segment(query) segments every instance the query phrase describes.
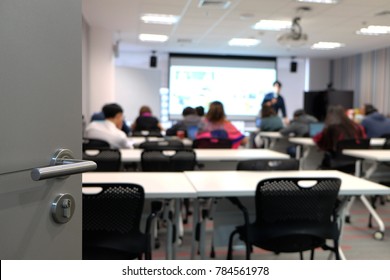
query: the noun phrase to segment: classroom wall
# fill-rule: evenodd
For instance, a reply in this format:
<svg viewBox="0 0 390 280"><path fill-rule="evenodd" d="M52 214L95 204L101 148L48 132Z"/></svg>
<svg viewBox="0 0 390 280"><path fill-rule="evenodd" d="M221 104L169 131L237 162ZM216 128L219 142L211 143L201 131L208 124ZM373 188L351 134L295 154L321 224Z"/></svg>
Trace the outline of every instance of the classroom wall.
<svg viewBox="0 0 390 280"><path fill-rule="evenodd" d="M355 94L354 97L355 107L359 107L366 103L370 103L377 107L379 111L389 115L390 111L390 99L389 95L390 91L390 48L387 48L338 59L333 61L334 67L333 73L334 87L341 90L353 90Z"/></svg>
<svg viewBox="0 0 390 280"><path fill-rule="evenodd" d="M288 118L291 119L295 110L303 108L303 93L305 89L305 81L307 73L306 64L306 59L302 58L295 59L298 65L295 73L290 72L290 68L291 58L287 58L279 57L277 60L277 69L278 79L282 84L282 88L281 93L284 97L286 106L287 114Z"/></svg>
<svg viewBox="0 0 390 280"><path fill-rule="evenodd" d="M90 27L87 34L88 54L87 52L88 59L89 71L88 76L89 80L85 81L88 83L88 93L86 98L88 105L83 113L88 121L92 113L101 111L102 106L107 103L115 102L115 74L114 59L112 47L112 37L110 32L104 29L98 28L92 28Z"/></svg>
<svg viewBox="0 0 390 280"><path fill-rule="evenodd" d="M146 69L123 67L116 67L115 70L115 100L123 107L126 120L132 123L138 115L141 106L146 105L152 109L153 115L160 117L160 97L159 92L161 85L161 74L160 70L154 69Z"/></svg>

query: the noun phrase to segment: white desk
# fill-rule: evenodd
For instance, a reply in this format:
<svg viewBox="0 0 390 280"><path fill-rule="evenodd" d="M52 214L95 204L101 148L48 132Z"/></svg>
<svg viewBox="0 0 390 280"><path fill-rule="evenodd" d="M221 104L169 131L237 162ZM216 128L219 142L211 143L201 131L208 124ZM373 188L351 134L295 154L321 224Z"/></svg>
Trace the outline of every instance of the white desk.
<svg viewBox="0 0 390 280"><path fill-rule="evenodd" d="M300 159L301 165L302 167L304 162L309 156L310 150L317 146L315 142L314 142L312 138L306 137L290 137L288 142L298 145L296 149L296 159ZM370 146L372 147L379 148L379 147L383 146L384 142L385 142L385 138L371 138L370 141Z"/></svg>
<svg viewBox="0 0 390 280"><path fill-rule="evenodd" d="M188 178L193 185L197 192L198 197L229 197L227 196L243 197L254 196L258 182L262 180L272 178L295 177L300 177L304 178L311 177L335 177L340 178L342 182L339 194L342 196L367 195L381 195L390 194L390 189L386 187L370 181L363 179L338 171L319 170L313 171L274 171L270 172L250 171L189 171L185 173ZM204 239L200 239L200 247L201 257L205 258Z"/></svg>
<svg viewBox="0 0 390 280"><path fill-rule="evenodd" d="M345 149L341 152L345 155L351 156L356 158L355 167L355 176L362 177L361 171L362 167L362 160L366 159L367 160L372 160L373 164L368 168L365 174L364 178L370 179L371 177L377 169L380 162L390 162L390 150L372 149ZM380 230L374 237L377 239L382 239L385 228L385 226L383 222L366 198L365 196L360 196L360 198L370 213L378 224Z"/></svg>
<svg viewBox="0 0 390 280"><path fill-rule="evenodd" d="M82 183L133 183L141 185L144 189L146 198L153 199L175 199L175 216L174 218L176 225L178 224L180 212L180 198L195 198L197 195L195 190L192 185L188 180L184 173L180 172L91 172L82 174ZM175 259L175 244L172 244L172 236L173 236L171 219L168 216L168 207L165 207L164 218L167 222L167 238L166 259ZM179 227L177 226L176 230L178 234ZM176 233L176 238L179 236Z"/></svg>
<svg viewBox="0 0 390 280"><path fill-rule="evenodd" d="M255 159L285 159L290 157L286 154L281 153L265 149L194 149L196 155L197 161L235 161ZM141 158L141 154L143 150L137 149L121 149L122 162L126 163L133 162L140 162Z"/></svg>
<svg viewBox="0 0 390 280"><path fill-rule="evenodd" d="M279 132L264 131L260 131L259 134L262 139L263 139L264 143L264 148L266 149L270 149L274 147L277 139L280 139L285 137Z"/></svg>
<svg viewBox="0 0 390 280"><path fill-rule="evenodd" d="M362 195L385 195L390 194L390 189L379 184L338 171L332 170L302 170L298 171L186 171L185 174L188 178L196 190L198 197L215 197L238 196L254 196L256 188L258 182L265 179L274 178L299 177L305 178L310 177L335 177L340 178L342 182L339 194L343 196Z"/></svg>

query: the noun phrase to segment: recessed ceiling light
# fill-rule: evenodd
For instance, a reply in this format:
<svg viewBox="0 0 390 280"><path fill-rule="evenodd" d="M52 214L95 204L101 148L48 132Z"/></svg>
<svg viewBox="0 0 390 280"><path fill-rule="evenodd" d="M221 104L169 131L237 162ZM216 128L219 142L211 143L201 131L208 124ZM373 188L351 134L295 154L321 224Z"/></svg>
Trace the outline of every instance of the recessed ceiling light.
<svg viewBox="0 0 390 280"><path fill-rule="evenodd" d="M231 46L237 46L250 47L258 45L260 42L260 40L251 38L233 38L227 43Z"/></svg>
<svg viewBox="0 0 390 280"><path fill-rule="evenodd" d="M336 42L320 42L313 44L311 47L311 49L320 49L325 50L337 48L345 46L344 44Z"/></svg>
<svg viewBox="0 0 390 280"><path fill-rule="evenodd" d="M277 31L280 30L287 29L291 28L291 21L273 20L261 20L255 24L252 28L258 30L273 30Z"/></svg>
<svg viewBox="0 0 390 280"><path fill-rule="evenodd" d="M340 1L338 0L295 0L298 2L316 3L327 4L336 4Z"/></svg>
<svg viewBox="0 0 390 280"><path fill-rule="evenodd" d="M390 26L377 26L371 25L365 28L362 28L356 32L357 34L364 35L383 35L390 34Z"/></svg>
<svg viewBox="0 0 390 280"><path fill-rule="evenodd" d="M146 23L153 24L161 24L170 25L174 24L178 22L179 17L174 15L158 14L144 14L141 16L141 20Z"/></svg>
<svg viewBox="0 0 390 280"><path fill-rule="evenodd" d="M164 35L152 34L141 34L140 33L139 38L141 41L156 42L164 42L168 40L168 36Z"/></svg>

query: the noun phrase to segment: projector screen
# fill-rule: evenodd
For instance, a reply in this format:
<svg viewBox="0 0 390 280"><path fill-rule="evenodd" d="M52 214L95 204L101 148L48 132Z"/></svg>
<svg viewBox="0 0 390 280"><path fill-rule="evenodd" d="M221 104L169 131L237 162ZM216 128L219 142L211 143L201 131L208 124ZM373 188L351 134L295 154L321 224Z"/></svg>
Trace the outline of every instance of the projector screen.
<svg viewBox="0 0 390 280"><path fill-rule="evenodd" d="M218 100L224 104L225 111L229 120L254 120L259 112L264 95L272 90L272 85L276 78L276 58L217 56L188 56L180 54L170 54L169 81L169 115L170 119L182 119L181 115L184 108L188 106L194 107L203 106L206 113L210 102Z"/></svg>

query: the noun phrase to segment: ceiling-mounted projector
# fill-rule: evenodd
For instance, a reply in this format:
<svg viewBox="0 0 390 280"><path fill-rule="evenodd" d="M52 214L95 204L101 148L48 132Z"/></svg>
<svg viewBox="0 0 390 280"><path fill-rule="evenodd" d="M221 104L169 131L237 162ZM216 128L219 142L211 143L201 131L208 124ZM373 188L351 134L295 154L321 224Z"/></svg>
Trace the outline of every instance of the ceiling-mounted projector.
<svg viewBox="0 0 390 280"><path fill-rule="evenodd" d="M298 47L303 45L307 42L308 38L308 35L302 32L302 29L299 23L300 19L299 17L295 17L292 22L291 29L286 33L280 35L277 39L278 43L285 46L294 47Z"/></svg>

